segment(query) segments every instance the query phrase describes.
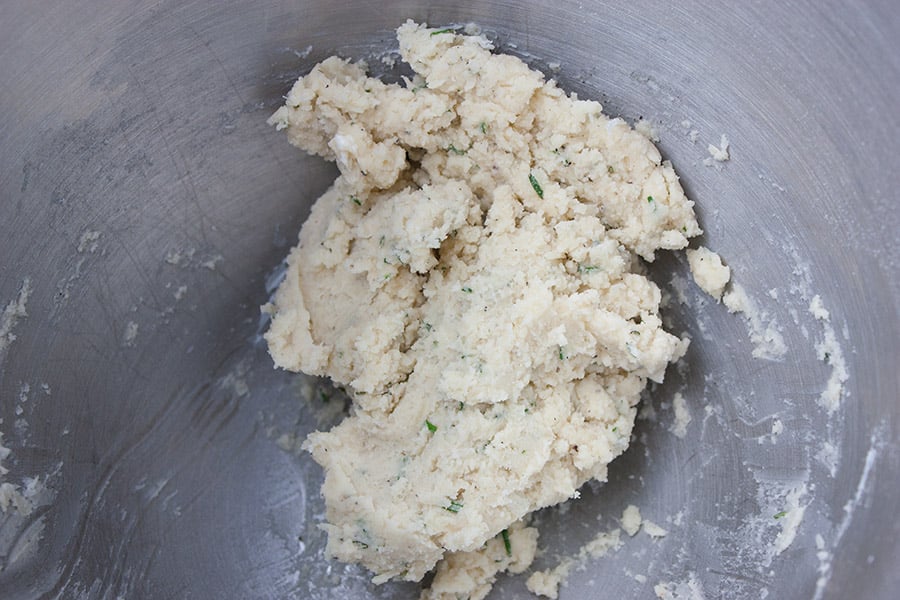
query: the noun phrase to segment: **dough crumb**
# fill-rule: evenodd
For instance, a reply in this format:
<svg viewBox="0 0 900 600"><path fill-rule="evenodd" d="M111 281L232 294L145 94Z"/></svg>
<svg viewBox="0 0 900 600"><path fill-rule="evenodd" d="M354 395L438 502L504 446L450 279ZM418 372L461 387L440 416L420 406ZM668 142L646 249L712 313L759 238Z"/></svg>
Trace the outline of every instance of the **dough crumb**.
<svg viewBox="0 0 900 600"><path fill-rule="evenodd" d="M791 488L786 495L784 501L784 508L773 516L780 523L781 528L773 544L774 555L780 555L792 544L805 514L806 505L801 503L807 494L807 486L805 483Z"/></svg>
<svg viewBox="0 0 900 600"><path fill-rule="evenodd" d="M656 538L660 538L664 537L668 535L668 530L667 530L651 521L644 519L642 526L645 533L651 537Z"/></svg>
<svg viewBox="0 0 900 600"><path fill-rule="evenodd" d="M784 426L782 420L775 418L772 423L771 432L772 436L777 436L784 432Z"/></svg>
<svg viewBox="0 0 900 600"><path fill-rule="evenodd" d="M619 528L608 532L602 532L581 548L574 557L565 558L554 568L532 573L526 581L526 587L534 594L547 597L554 600L558 598L560 584L564 585L571 571L583 569L590 559L596 559L606 555L611 550L617 550L621 545Z"/></svg>
<svg viewBox="0 0 900 600"><path fill-rule="evenodd" d="M729 146L729 141L726 135L722 133L718 147L710 143L707 149L712 160L720 162L728 161L730 159Z"/></svg>
<svg viewBox="0 0 900 600"><path fill-rule="evenodd" d="M726 285L729 281L731 276L730 268L722 263L720 255L702 246L696 249L688 249L686 253L693 278L699 287L710 296L720 301Z"/></svg>
<svg viewBox="0 0 900 600"><path fill-rule="evenodd" d="M670 428L670 430L676 437L683 438L686 436L688 426L692 419L687 403L681 393L675 393L673 400L673 406L675 419Z"/></svg>
<svg viewBox="0 0 900 600"><path fill-rule="evenodd" d="M640 529L642 521L641 515L638 507L634 505L629 505L623 512L621 520L622 528L626 534L632 537L636 535Z"/></svg>

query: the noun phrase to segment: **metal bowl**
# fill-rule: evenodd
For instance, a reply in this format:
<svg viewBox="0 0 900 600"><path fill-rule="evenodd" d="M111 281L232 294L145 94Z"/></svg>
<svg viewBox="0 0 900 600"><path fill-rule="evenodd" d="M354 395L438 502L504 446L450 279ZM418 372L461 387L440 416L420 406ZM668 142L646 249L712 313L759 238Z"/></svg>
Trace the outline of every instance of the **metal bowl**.
<svg viewBox="0 0 900 600"><path fill-rule="evenodd" d="M4 598L391 598L416 597L416 584L370 585L365 571L324 559L318 467L295 446L298 438L339 421L344 406L321 382L273 370L260 336L260 311L310 205L335 175L334 167L293 150L264 122L296 77L330 54L370 59L374 71L389 71L378 59L394 45L392 30L408 17L438 25L477 22L502 51L518 54L582 97L600 99L610 114L649 120L697 206L708 245L721 253L765 315L779 327L789 352L779 360L757 359L745 320L695 292L682 259L662 257L650 271L672 298L667 317L673 330L694 338L685 366L649 394L633 447L613 465L608 484L586 486L579 501L539 513L542 553L534 568L551 567L599 532L613 528L628 503L670 532L665 538L629 537L618 551L573 573L561 597L649 597L659 583L677 595L701 589L708 598L894 598L900 582L897 500L900 495L898 249L900 16L893 1L750 3L636 1L472 2L234 2L105 0L77 2L7 2L0 24L0 310L0 429L10 454L3 480L29 501L31 511L10 509L0 516L0 595ZM838 410L830 414L817 402L833 370L820 347L831 326L850 374ZM671 434L671 400L680 390L693 418L683 439ZM706 167L707 147L725 133L731 142L731 161ZM525 598L523 577L501 577L492 598ZM831 315L828 324L808 310L816 293ZM799 507L805 508L792 541L785 537Z"/></svg>

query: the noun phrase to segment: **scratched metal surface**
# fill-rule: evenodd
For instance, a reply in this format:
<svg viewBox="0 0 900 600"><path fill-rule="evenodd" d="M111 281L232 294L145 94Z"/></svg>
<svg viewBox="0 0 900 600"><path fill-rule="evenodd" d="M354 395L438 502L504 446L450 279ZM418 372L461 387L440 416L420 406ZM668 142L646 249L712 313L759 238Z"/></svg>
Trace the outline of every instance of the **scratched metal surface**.
<svg viewBox="0 0 900 600"><path fill-rule="evenodd" d="M293 151L264 122L294 78L328 55L373 56L392 47L391 29L408 16L436 24L476 22L503 48L546 70L556 61L563 87L603 102L612 114L650 119L699 209L707 243L726 257L740 281L782 327L790 353L777 363L751 359L746 325L688 289L688 304L669 311L671 326L694 337L686 372L651 394L658 418L640 421L635 447L613 465L609 484L588 486L575 506L542 512L542 568L615 523L625 504L634 503L671 533L656 543L642 534L572 576L561 597L648 597L657 582L698 583L708 597L893 598L900 583L898 404L898 220L900 94L900 18L894 1L846 2L609 2L360 2L44 1L4 2L0 35L0 309L15 298L27 277L33 292L0 354L0 430L12 451L5 480L21 487L32 476L45 486L31 515L0 514L0 594L1 598L412 598L419 588L408 583L373 587L362 571L322 559L320 471L308 458L277 445L341 418L339 402L325 403L304 379L273 370L258 336L267 287L314 199L335 175L332 167ZM851 373L841 409L830 419L815 402L830 372L813 350L825 332L806 310L805 280L828 306ZM777 531L765 492L799 481L806 485L806 514L791 546L779 556L770 556ZM669 433L671 396L681 388L694 418L683 441ZM707 143L717 143L722 132L732 139L732 160L720 169L703 166ZM662 287L686 272L683 262L664 258L652 270ZM501 578L492 598L525 597L523 578ZM826 439L834 442L839 461L834 477L816 456ZM775 417L786 425L782 436L769 435Z"/></svg>

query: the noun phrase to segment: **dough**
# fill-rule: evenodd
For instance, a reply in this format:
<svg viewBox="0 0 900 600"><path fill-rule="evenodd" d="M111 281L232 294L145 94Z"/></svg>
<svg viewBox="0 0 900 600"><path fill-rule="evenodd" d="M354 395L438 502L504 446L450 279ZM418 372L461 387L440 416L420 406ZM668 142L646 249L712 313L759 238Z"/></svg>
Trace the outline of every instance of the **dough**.
<svg viewBox="0 0 900 600"><path fill-rule="evenodd" d="M686 252L693 278L700 288L718 301L721 299L725 287L730 279L730 268L723 264L719 255L705 247L700 247L696 249L690 249Z"/></svg>
<svg viewBox="0 0 900 600"><path fill-rule="evenodd" d="M365 65L329 57L293 86L284 105L269 119L294 145L337 163L341 175L314 206L287 261L287 274L267 312L273 317L266 339L276 366L330 378L353 398L352 414L330 431L311 434L304 446L325 469L328 551L342 561L362 563L379 583L392 578L418 581L443 558L437 577L443 589L478 598L495 574L484 575L482 548L507 530L531 540L536 534L512 525L534 510L572 498L585 480L606 478L607 465L628 446L638 400L647 380L662 381L667 365L683 356L688 342L663 331L659 315L660 291L643 273L641 258L652 262L658 249L681 249L700 229L675 173L652 143L621 120L605 117L599 104L571 97L516 58L492 53L489 41L408 22L397 29L401 55L417 75L403 85L387 84L366 75ZM527 557L509 561L522 569Z"/></svg>

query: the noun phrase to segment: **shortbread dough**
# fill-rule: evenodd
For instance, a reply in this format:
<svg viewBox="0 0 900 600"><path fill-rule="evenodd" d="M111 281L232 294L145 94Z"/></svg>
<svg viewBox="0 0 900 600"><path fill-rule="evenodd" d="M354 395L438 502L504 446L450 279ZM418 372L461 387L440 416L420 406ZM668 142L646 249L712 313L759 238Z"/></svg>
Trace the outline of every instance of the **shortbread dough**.
<svg viewBox="0 0 900 600"><path fill-rule="evenodd" d="M628 446L638 399L648 380L662 381L667 365L683 356L688 342L663 331L658 311L661 291L645 276L641 259L652 261L658 249L681 249L701 231L675 172L652 143L622 120L607 118L598 103L570 96L515 57L492 53L488 40L408 22L397 29L401 55L417 75L402 86L367 77L365 65L331 57L300 79L270 121L296 146L337 163L341 175L314 206L287 261L287 275L266 311L273 317L266 338L275 364L286 369L330 377L354 402L350 416L330 431L313 433L304 444L325 471L328 551L341 560L365 565L380 583L392 578L417 581L447 556L454 562L439 569L441 586L456 595L482 597L491 587L466 567L483 571L483 548L502 548L519 571L533 554L535 534L517 523L532 511L573 498L585 480L606 478L607 465ZM470 579L480 587L464 592ZM469 561L462 554L481 551Z"/></svg>

